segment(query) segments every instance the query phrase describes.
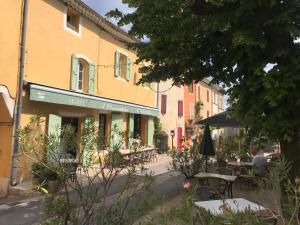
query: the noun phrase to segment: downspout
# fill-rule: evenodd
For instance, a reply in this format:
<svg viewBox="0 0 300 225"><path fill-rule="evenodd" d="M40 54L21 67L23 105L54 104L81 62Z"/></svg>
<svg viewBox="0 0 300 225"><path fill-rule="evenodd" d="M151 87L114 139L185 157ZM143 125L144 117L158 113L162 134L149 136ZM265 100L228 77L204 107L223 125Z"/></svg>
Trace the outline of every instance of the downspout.
<svg viewBox="0 0 300 225"><path fill-rule="evenodd" d="M18 86L16 103L16 107L14 111L14 120L13 141L13 155L12 160L11 181L11 185L13 186L17 184L18 163L19 147L19 142L17 136L17 132L20 126L20 121L22 110L22 97L23 91L24 75L25 53L26 36L27 24L28 4L28 0L23 0L22 22L21 33L20 51L19 66L19 73Z"/></svg>

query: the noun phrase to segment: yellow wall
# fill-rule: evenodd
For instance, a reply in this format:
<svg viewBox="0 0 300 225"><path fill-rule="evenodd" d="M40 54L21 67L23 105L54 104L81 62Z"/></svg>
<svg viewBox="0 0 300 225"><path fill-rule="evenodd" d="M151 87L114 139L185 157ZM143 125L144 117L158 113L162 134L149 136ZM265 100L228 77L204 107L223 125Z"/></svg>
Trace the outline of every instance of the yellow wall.
<svg viewBox="0 0 300 225"><path fill-rule="evenodd" d="M115 51L118 50L127 54L133 63L136 58L135 54L127 50L125 46L116 40L110 35L101 30L85 18L81 17L81 38L64 29L64 16L65 6L61 3L55 0L31 0L29 3L28 30L27 41L27 63L25 80L63 89L70 89L71 59L71 54L80 54L86 57L93 63L98 65L96 80L95 95L134 103L148 106L155 107L155 92L150 91L143 87L135 85L134 74L137 70L137 66L132 66L131 71L131 77L129 82L114 77L114 71ZM106 65L105 69L102 65Z"/></svg>
<svg viewBox="0 0 300 225"><path fill-rule="evenodd" d="M20 33L21 14L22 6L22 0L11 0L7 1L0 1L0 6L1 10L0 17L1 24L0 47L0 69L1 67L0 76L0 84L3 84L7 86L12 97L15 97L17 84L18 66L19 53Z"/></svg>
<svg viewBox="0 0 300 225"><path fill-rule="evenodd" d="M0 1L0 7L2 12L0 14L1 27L0 44L0 85L6 85L12 98L15 98L16 94L18 67L20 32L22 1L20 0L10 0L8 1ZM13 129L12 124L4 124L0 123L0 197L5 195L7 192L10 179L11 166L12 152L12 133ZM8 112L0 110L2 122L10 121ZM0 103L3 104L4 103L1 99ZM2 98L1 94L0 98Z"/></svg>

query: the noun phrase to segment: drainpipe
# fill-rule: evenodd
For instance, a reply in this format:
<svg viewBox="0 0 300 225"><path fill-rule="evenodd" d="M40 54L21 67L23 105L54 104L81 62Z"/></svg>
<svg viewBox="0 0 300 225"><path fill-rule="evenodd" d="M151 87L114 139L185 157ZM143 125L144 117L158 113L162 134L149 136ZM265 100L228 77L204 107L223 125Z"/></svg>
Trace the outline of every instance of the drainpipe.
<svg viewBox="0 0 300 225"><path fill-rule="evenodd" d="M19 151L19 144L17 136L17 132L20 126L20 121L22 109L22 95L23 91L24 75L25 54L26 34L27 24L28 4L28 0L23 0L22 24L21 31L20 55L19 62L19 74L17 96L16 103L16 107L14 111L14 120L13 141L13 153L12 162L11 181L11 185L13 186L17 184L18 155Z"/></svg>

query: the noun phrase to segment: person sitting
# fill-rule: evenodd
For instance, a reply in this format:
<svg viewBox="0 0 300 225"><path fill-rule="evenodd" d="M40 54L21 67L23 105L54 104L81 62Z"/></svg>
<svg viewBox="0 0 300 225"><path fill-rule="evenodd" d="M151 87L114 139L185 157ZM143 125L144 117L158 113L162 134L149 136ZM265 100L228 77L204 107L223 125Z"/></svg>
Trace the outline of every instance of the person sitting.
<svg viewBox="0 0 300 225"><path fill-rule="evenodd" d="M252 158L253 171L256 176L262 176L260 177L266 176L267 172L267 159L262 155L258 154L258 150L257 148L252 149L253 160Z"/></svg>

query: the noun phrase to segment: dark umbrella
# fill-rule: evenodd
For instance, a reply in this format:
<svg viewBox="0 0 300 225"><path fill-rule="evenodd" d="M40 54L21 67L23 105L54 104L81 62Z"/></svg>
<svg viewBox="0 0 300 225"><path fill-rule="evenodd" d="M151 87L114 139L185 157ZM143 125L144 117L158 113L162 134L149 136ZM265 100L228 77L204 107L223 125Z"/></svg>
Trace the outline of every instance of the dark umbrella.
<svg viewBox="0 0 300 225"><path fill-rule="evenodd" d="M240 122L232 118L230 114L231 114L231 111L229 110L214 115L205 119L195 122L194 124L207 124L212 126L221 127L239 127L241 126Z"/></svg>
<svg viewBox="0 0 300 225"><path fill-rule="evenodd" d="M206 173L207 171L207 156L211 156L215 155L215 153L212 139L209 127L210 126L206 124L202 140L200 146L200 153L206 157Z"/></svg>

